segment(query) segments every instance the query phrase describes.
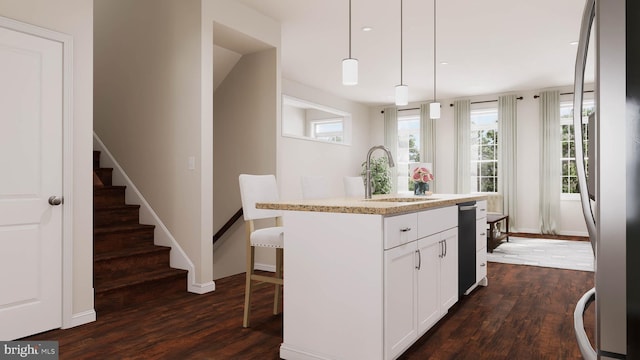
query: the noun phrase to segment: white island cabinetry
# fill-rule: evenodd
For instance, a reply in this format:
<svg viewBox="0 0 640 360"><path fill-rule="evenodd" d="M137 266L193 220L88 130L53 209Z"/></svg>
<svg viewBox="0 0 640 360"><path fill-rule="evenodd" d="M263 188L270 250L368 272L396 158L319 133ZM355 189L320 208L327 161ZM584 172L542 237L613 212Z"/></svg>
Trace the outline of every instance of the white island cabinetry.
<svg viewBox="0 0 640 360"><path fill-rule="evenodd" d="M394 359L410 346L439 320L458 299L457 289L458 285L457 238L457 210L454 206L417 213L385 218L384 285L385 359ZM405 242L397 240L411 227L395 227L397 223L411 224L412 219L417 226L418 231L416 236L407 238Z"/></svg>
<svg viewBox="0 0 640 360"><path fill-rule="evenodd" d="M264 204L264 208L284 210L285 238L283 320L283 342L280 348L280 357L284 359L363 359L372 360L395 359L436 323L458 299L458 258L457 203L467 201L469 197L450 195L441 201L409 202L398 204L358 200L354 203L338 199L307 202Z"/></svg>

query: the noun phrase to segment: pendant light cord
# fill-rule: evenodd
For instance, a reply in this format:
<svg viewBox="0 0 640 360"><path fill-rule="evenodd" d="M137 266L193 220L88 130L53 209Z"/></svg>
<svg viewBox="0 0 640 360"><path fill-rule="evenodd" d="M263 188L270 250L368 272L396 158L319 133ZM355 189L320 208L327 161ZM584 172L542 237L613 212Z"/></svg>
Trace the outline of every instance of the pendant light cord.
<svg viewBox="0 0 640 360"><path fill-rule="evenodd" d="M401 71L400 70L401 76L401 80L400 85L404 85L403 82L403 0L401 0L400 9L400 24L401 36L400 43L401 49L400 53Z"/></svg>
<svg viewBox="0 0 640 360"><path fill-rule="evenodd" d="M434 49L433 54L434 52L434 58L433 62L434 66L434 95L433 102L436 102L436 71L436 21L436 0L433 0L434 12L433 19L434 17Z"/></svg>
<svg viewBox="0 0 640 360"><path fill-rule="evenodd" d="M351 53L352 43L351 38L352 34L351 33L352 29L351 18L352 16L351 11L352 7L351 4L351 0L349 0L349 59L351 59L352 58Z"/></svg>

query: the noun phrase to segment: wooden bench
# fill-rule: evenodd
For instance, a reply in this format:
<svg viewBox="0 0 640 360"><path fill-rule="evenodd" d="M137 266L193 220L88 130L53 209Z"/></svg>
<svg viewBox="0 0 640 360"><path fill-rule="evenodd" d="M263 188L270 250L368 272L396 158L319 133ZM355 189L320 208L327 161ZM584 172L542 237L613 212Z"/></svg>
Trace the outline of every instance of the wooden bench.
<svg viewBox="0 0 640 360"><path fill-rule="evenodd" d="M487 213L487 223L489 226L489 231L487 235L487 250L492 253L495 248L501 244L504 239L508 242L509 230L509 217L508 215L493 213ZM505 232L497 234L496 228L496 224L502 221L505 221Z"/></svg>

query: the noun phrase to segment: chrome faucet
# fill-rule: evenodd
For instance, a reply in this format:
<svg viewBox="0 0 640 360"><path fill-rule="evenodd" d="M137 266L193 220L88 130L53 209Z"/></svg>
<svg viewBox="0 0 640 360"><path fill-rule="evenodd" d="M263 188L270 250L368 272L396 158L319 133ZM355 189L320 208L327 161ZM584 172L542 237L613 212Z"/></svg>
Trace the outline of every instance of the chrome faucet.
<svg viewBox="0 0 640 360"><path fill-rule="evenodd" d="M394 167L395 165L391 153L388 148L382 145L378 145L371 148L368 152L367 156L366 169L365 198L370 200L372 195L371 182L371 172L370 168L371 158L372 153L376 150L379 149L383 150L386 154L389 166Z"/></svg>

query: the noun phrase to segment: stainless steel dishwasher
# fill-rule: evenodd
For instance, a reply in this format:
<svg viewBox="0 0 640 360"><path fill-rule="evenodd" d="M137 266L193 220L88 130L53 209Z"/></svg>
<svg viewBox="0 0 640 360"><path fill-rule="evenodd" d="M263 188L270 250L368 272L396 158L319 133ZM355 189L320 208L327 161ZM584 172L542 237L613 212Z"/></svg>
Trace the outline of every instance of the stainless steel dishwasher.
<svg viewBox="0 0 640 360"><path fill-rule="evenodd" d="M458 217L458 245L459 297L461 297L469 288L475 284L476 276L476 210L477 206L475 201L457 204L459 208Z"/></svg>

